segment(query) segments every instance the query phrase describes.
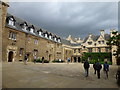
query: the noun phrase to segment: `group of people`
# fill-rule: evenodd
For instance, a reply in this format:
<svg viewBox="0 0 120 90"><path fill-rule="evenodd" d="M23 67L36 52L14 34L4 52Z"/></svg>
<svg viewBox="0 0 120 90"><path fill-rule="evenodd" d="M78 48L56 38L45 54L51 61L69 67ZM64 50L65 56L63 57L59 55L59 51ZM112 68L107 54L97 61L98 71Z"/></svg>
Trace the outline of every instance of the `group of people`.
<svg viewBox="0 0 120 90"><path fill-rule="evenodd" d="M25 55L24 60L24 64L27 65L28 55ZM34 61L32 62L36 63L37 58L35 54L34 59ZM42 65L44 62L44 57L42 57Z"/></svg>
<svg viewBox="0 0 120 90"><path fill-rule="evenodd" d="M102 66L99 61L98 61L94 63L93 66L94 70L94 74L96 74L97 71L97 76L99 80L100 78L100 72L102 68ZM89 70L90 66L88 61L86 60L84 63L85 75L87 78L89 74ZM108 78L109 64L107 62L106 60L103 66L103 69L106 76Z"/></svg>

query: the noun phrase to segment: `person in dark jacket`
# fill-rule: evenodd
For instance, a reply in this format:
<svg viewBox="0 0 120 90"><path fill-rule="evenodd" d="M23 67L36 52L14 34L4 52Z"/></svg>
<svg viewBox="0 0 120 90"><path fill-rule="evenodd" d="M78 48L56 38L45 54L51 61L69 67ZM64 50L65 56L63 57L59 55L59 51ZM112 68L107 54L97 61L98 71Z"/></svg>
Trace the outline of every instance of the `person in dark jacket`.
<svg viewBox="0 0 120 90"><path fill-rule="evenodd" d="M87 60L84 62L85 75L87 78L89 73L89 68L90 66Z"/></svg>
<svg viewBox="0 0 120 90"><path fill-rule="evenodd" d="M95 65L95 67L97 71L98 80L99 78L100 80L100 71L102 68L101 63L100 65L99 60Z"/></svg>
<svg viewBox="0 0 120 90"><path fill-rule="evenodd" d="M26 54L24 57L24 64L27 65L28 56Z"/></svg>
<svg viewBox="0 0 120 90"><path fill-rule="evenodd" d="M96 66L96 61L93 65L94 70L94 74L96 74L96 69L95 64Z"/></svg>
<svg viewBox="0 0 120 90"><path fill-rule="evenodd" d="M44 57L42 57L42 64L44 64Z"/></svg>
<svg viewBox="0 0 120 90"><path fill-rule="evenodd" d="M107 60L104 64L104 68L103 69L106 76L108 78L109 65L107 62Z"/></svg>

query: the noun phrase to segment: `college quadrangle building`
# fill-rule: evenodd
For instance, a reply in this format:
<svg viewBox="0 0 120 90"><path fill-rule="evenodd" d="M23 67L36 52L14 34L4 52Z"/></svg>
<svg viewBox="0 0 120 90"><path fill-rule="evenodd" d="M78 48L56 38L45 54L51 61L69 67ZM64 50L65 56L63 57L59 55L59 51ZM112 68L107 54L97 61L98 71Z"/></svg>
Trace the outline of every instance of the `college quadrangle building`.
<svg viewBox="0 0 120 90"><path fill-rule="evenodd" d="M111 33L117 30L110 30L110 34L105 34L105 32L104 30L100 30L100 35L96 35L90 34L82 40L79 38L74 38L70 35L65 39L62 38L57 35L50 32L32 24L26 21L7 13L7 8L10 6L6 3L2 2L0 2L0 9L2 13L1 14L2 17L0 21L2 26L2 61L9 62L23 61L24 60L24 56L27 55L28 57L28 61L33 61L34 57L35 56L40 59L43 57L47 60L51 62L54 60L59 59L64 60L66 63L68 58L72 59L71 60L71 62L82 62L83 59L88 59L89 61L94 59L97 60L106 60L110 61L114 64L116 64L116 60L114 55L113 57L113 53L116 49L116 46L112 46L112 49L110 49L108 45L106 43L109 38L114 34Z"/></svg>

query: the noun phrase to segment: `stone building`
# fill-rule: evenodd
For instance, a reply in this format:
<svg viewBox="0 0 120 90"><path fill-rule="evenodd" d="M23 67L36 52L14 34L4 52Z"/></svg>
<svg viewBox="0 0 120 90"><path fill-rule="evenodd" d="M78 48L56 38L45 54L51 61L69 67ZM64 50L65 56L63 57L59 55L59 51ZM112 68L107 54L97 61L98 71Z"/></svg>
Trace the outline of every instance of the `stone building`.
<svg viewBox="0 0 120 90"><path fill-rule="evenodd" d="M114 49L110 50L108 45L106 43L108 39L112 36L112 32L114 32L114 30L112 30L111 29L110 34L105 34L105 32L104 30L100 30L100 35L94 35L90 34L82 40L79 38L74 38L70 35L65 39L62 38L55 34L43 29L17 17L11 14L7 13L7 9L9 6L9 5L3 2L0 2L0 7L2 19L0 19L1 20L2 20L1 24L2 28L2 41L2 61L12 62L17 61L22 61L24 60L24 56L27 55L28 57L28 61L33 61L34 57L35 56L40 59L43 57L47 60L51 62L52 62L52 60L60 59L65 61L66 63L68 58L72 59L71 60L71 62L81 62L84 54L87 53L109 53L113 53ZM115 57L111 54L111 56L113 64L117 63L115 62ZM92 58L93 57L89 55L86 59L91 60ZM106 60L110 59L110 57L104 57L105 61ZM103 55L101 54L96 58L98 59Z"/></svg>

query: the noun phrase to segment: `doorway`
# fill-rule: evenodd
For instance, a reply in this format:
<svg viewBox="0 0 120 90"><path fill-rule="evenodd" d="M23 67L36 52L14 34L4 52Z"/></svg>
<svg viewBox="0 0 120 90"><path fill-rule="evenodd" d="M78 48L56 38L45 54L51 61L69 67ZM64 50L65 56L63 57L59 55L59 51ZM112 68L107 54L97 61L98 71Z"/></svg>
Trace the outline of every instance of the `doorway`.
<svg viewBox="0 0 120 90"><path fill-rule="evenodd" d="M8 62L12 62L13 60L13 51L10 51L8 55Z"/></svg>
<svg viewBox="0 0 120 90"><path fill-rule="evenodd" d="M49 57L49 61L51 61L52 55L50 53Z"/></svg>
<svg viewBox="0 0 120 90"><path fill-rule="evenodd" d="M74 62L77 62L76 57L74 57Z"/></svg>
<svg viewBox="0 0 120 90"><path fill-rule="evenodd" d="M80 57L78 57L78 61L80 64L81 59L80 61Z"/></svg>

